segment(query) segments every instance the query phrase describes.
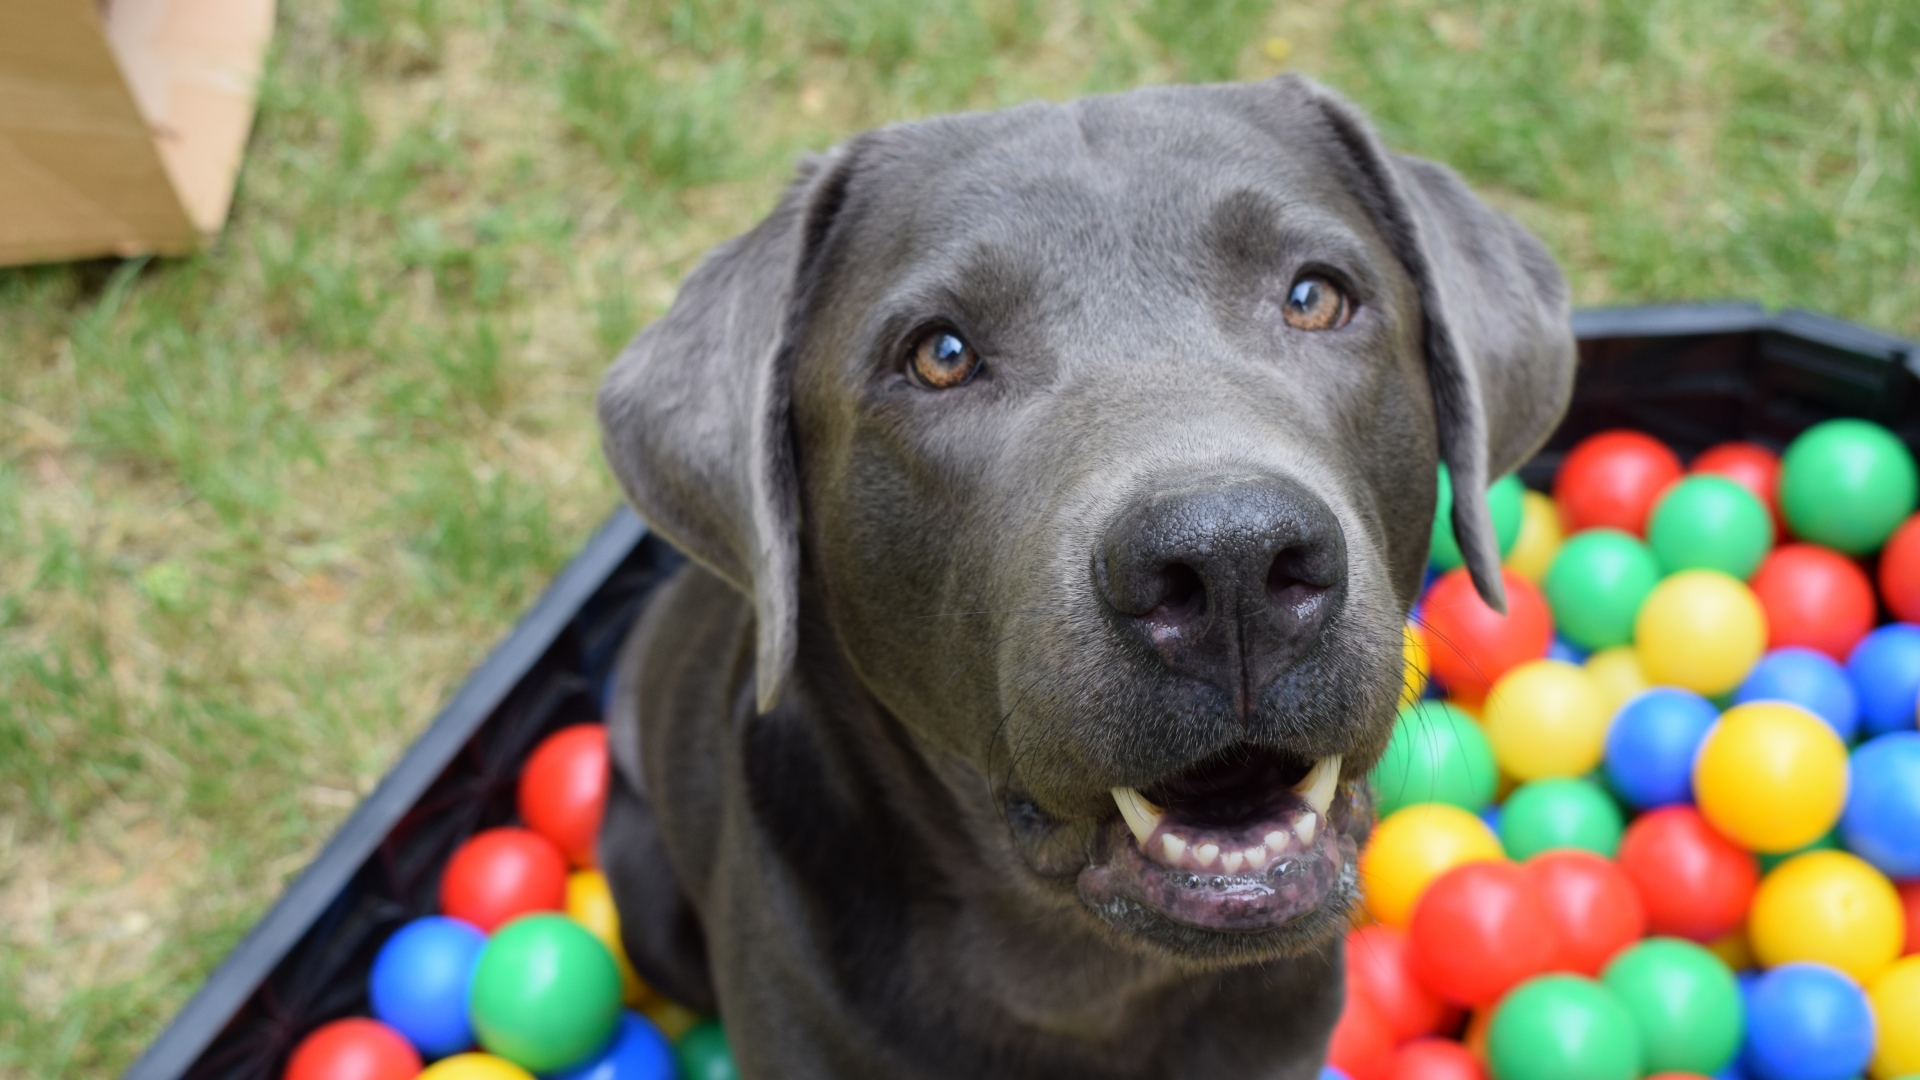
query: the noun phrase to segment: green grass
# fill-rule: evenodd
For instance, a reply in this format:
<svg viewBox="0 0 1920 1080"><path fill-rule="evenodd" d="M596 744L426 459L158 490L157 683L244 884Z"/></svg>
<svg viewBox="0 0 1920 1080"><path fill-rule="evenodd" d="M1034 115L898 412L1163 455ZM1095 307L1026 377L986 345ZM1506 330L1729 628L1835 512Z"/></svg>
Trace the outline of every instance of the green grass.
<svg viewBox="0 0 1920 1080"><path fill-rule="evenodd" d="M1271 5L1250 0L810 0L771 6L740 0L325 0L286 5L232 222L214 250L191 259L0 270L0 1077L112 1076L126 1065L304 862L618 497L598 459L590 396L611 351L663 306L700 253L765 212L797 154L896 118L1181 79L1258 78L1288 68L1321 76L1372 110L1392 144L1448 161L1549 241L1585 302L1741 297L1819 310L1920 337L1920 8L1890 3L1579 0Z"/></svg>

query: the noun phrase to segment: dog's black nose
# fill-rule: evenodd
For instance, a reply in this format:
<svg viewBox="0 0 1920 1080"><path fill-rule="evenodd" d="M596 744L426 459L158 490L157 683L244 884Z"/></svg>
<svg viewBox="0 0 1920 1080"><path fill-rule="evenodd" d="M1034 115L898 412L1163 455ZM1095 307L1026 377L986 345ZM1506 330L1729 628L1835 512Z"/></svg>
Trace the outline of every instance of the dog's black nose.
<svg viewBox="0 0 1920 1080"><path fill-rule="evenodd" d="M1198 481L1158 490L1136 501L1111 522L1095 561L1095 576L1106 603L1176 671L1209 682L1229 694L1242 715L1248 715L1269 683L1315 644L1345 582L1346 554L1343 532L1330 507L1295 482L1272 477L1223 481Z"/></svg>

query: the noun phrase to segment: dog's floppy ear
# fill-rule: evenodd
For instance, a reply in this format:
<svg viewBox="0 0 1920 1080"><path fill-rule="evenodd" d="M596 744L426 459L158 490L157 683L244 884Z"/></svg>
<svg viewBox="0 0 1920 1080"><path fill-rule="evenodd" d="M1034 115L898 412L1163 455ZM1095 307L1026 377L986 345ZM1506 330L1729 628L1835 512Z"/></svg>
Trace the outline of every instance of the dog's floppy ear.
<svg viewBox="0 0 1920 1080"><path fill-rule="evenodd" d="M1497 610L1505 611L1499 552L1486 497L1489 482L1524 463L1556 426L1571 397L1575 362L1567 283L1541 243L1518 223L1481 202L1451 170L1425 160L1386 152L1360 111L1325 88L1304 79L1295 79L1326 117L1362 178L1360 193L1417 286L1424 311L1427 358L1442 457L1453 476L1453 528L1480 596Z"/></svg>
<svg viewBox="0 0 1920 1080"><path fill-rule="evenodd" d="M751 598L757 623L756 698L762 712L775 704L794 657L796 625L799 506L790 420L790 343L801 282L844 194L852 152L840 149L803 163L775 209L752 230L715 248L684 282L668 313L639 333L615 360L598 394L604 454L631 501L653 529Z"/></svg>

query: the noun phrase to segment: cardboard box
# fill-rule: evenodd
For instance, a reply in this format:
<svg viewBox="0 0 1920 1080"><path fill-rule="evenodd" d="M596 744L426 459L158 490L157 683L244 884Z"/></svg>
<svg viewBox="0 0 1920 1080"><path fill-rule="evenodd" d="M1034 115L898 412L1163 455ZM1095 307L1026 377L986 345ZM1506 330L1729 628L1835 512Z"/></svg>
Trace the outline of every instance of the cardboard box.
<svg viewBox="0 0 1920 1080"><path fill-rule="evenodd" d="M187 252L217 234L227 214L254 108L259 74L273 27L274 0L0 0L0 265L100 256Z"/></svg>

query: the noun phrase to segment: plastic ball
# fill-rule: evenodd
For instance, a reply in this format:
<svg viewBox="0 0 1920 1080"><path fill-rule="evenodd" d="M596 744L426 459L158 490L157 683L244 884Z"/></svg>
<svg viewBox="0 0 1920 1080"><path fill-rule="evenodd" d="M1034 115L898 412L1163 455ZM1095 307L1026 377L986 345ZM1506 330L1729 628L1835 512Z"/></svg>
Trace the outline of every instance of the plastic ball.
<svg viewBox="0 0 1920 1080"><path fill-rule="evenodd" d="M1875 1019L1878 1041L1869 1069L1875 1080L1887 1080L1920 1071L1920 957L1909 957L1892 965L1868 986L1869 1005Z"/></svg>
<svg viewBox="0 0 1920 1080"><path fill-rule="evenodd" d="M1655 684L1674 685L1710 696L1726 693L1738 685L1759 658L1767 642L1767 619L1752 592L1739 579L1715 570L1685 570L1661 580L1642 605L1635 621L1635 643L1644 673Z"/></svg>
<svg viewBox="0 0 1920 1080"><path fill-rule="evenodd" d="M1699 942L1711 941L1741 925L1759 878L1755 857L1722 836L1691 806L1668 806L1648 812L1632 822L1623 835L1618 861L1637 889L1646 910L1649 930L1656 934L1680 936Z"/></svg>
<svg viewBox="0 0 1920 1080"><path fill-rule="evenodd" d="M1498 834L1510 859L1524 860L1545 851L1566 848L1582 849L1610 857L1616 853L1625 824L1620 809L1599 785L1584 778L1566 777L1532 781L1521 785L1504 801Z"/></svg>
<svg viewBox="0 0 1920 1080"><path fill-rule="evenodd" d="M1348 1073L1332 1065L1323 1065L1317 1076L1317 1080L1354 1080Z"/></svg>
<svg viewBox="0 0 1920 1080"><path fill-rule="evenodd" d="M607 948L621 974L623 1002L635 1008L647 1000L649 992L626 956L620 933L618 912L605 877L598 870L580 870L569 876L566 889L566 912L590 931Z"/></svg>
<svg viewBox="0 0 1920 1080"><path fill-rule="evenodd" d="M1778 511L1777 488L1780 465L1778 456L1764 446L1749 442L1729 442L1716 445L1698 455L1689 466L1689 473L1720 475L1740 484L1766 507L1773 521L1776 534L1784 532L1784 522Z"/></svg>
<svg viewBox="0 0 1920 1080"><path fill-rule="evenodd" d="M1521 663L1544 656L1552 639L1552 618L1536 586L1511 571L1502 571L1508 614L1497 614L1480 599L1465 569L1443 573L1426 594L1421 613L1427 627L1433 674L1452 694L1473 702L1483 698L1494 680Z"/></svg>
<svg viewBox="0 0 1920 1080"><path fill-rule="evenodd" d="M440 881L441 912L490 932L514 917L531 912L559 910L564 906L567 871L565 856L550 840L528 829L505 827L486 830L472 836L452 854Z"/></svg>
<svg viewBox="0 0 1920 1080"><path fill-rule="evenodd" d="M1488 490L1486 500L1500 554L1504 556L1515 546L1523 525L1523 495L1525 490L1518 477L1510 475L1497 480ZM1452 528L1452 485L1449 469L1443 462L1439 467L1437 499L1430 546L1430 564L1444 572L1463 566L1464 558Z"/></svg>
<svg viewBox="0 0 1920 1080"><path fill-rule="evenodd" d="M1847 1080L1861 1072L1869 1062L1875 1043L1873 1017L1865 994L1842 973L1818 963L1793 963L1765 972L1746 990L1747 1035L1741 1063L1763 1080Z"/></svg>
<svg viewBox="0 0 1920 1080"><path fill-rule="evenodd" d="M1636 431L1614 430L1593 435L1576 444L1566 455L1553 483L1553 496L1571 531L1602 527L1643 535L1646 521L1659 496L1683 474L1675 453L1653 437Z"/></svg>
<svg viewBox="0 0 1920 1080"><path fill-rule="evenodd" d="M1375 1080L1385 1075L1397 1044L1390 1026L1380 1015L1378 1010L1366 997L1348 993L1330 1036L1327 1053L1330 1065L1359 1080Z"/></svg>
<svg viewBox="0 0 1920 1080"><path fill-rule="evenodd" d="M1762 657L1735 692L1735 703L1767 700L1784 701L1801 706L1826 721L1843 741L1852 741L1858 728L1859 712L1858 697L1844 668L1829 656L1812 649L1797 646L1773 650Z"/></svg>
<svg viewBox="0 0 1920 1080"><path fill-rule="evenodd" d="M1690 569L1715 569L1744 580L1756 570L1774 543L1774 525L1765 505L1744 487L1725 477L1700 473L1680 480L1665 491L1648 522L1648 545L1666 573Z"/></svg>
<svg viewBox="0 0 1920 1080"><path fill-rule="evenodd" d="M1472 862L1503 859L1504 853L1496 836L1480 818L1468 811L1448 804L1430 803L1408 806L1381 820L1360 858L1359 871L1369 911L1378 922L1393 927L1406 927L1418 898L1434 880L1454 867Z"/></svg>
<svg viewBox="0 0 1920 1080"><path fill-rule="evenodd" d="M1519 534L1505 561L1507 568L1537 583L1543 580L1564 539L1559 511L1549 496L1536 492L1528 491L1523 493L1522 522Z"/></svg>
<svg viewBox="0 0 1920 1080"><path fill-rule="evenodd" d="M1614 994L1598 982L1575 976L1550 974L1521 985L1499 1004L1488 1031L1488 1052L1494 1076L1501 1080L1633 1080L1643 1072L1644 1050L1632 1018Z"/></svg>
<svg viewBox="0 0 1920 1080"><path fill-rule="evenodd" d="M1397 1042L1442 1031L1456 1015L1447 1002L1419 981L1413 970L1407 933L1391 927L1376 924L1354 929L1348 933L1344 952L1348 994L1366 997Z"/></svg>
<svg viewBox="0 0 1920 1080"><path fill-rule="evenodd" d="M684 1034L677 1042L675 1048L680 1080L738 1080L739 1075L723 1027L717 1022L709 1020L698 1024Z"/></svg>
<svg viewBox="0 0 1920 1080"><path fill-rule="evenodd" d="M438 1061L419 1074L419 1080L534 1080L533 1075L521 1067L492 1054L473 1052L459 1054Z"/></svg>
<svg viewBox="0 0 1920 1080"><path fill-rule="evenodd" d="M1815 961L1840 970L1859 983L1868 983L1899 956L1905 937L1904 914L1894 886L1862 859L1841 851L1814 851L1790 859L1763 878L1753 900L1747 929L1760 964L1770 967L1798 961Z"/></svg>
<svg viewBox="0 0 1920 1080"><path fill-rule="evenodd" d="M621 987L617 968L608 950L583 927L567 916L543 913L523 916L498 929L489 941L475 969L470 1000L470 1016L483 1048L537 1073L571 1068L605 1046L616 1030L621 1014Z"/></svg>
<svg viewBox="0 0 1920 1080"><path fill-rule="evenodd" d="M1622 949L1644 936L1647 924L1646 909L1633 883L1617 863L1588 851L1568 849L1547 852L1530 859L1522 865L1555 925L1561 948L1556 969L1591 976L1598 975L1605 964Z"/></svg>
<svg viewBox="0 0 1920 1080"><path fill-rule="evenodd" d="M307 1035L295 1048L282 1075L285 1080L412 1080L421 1073L421 1057L407 1039L390 1027L372 1019L353 1017L327 1023Z"/></svg>
<svg viewBox="0 0 1920 1080"><path fill-rule="evenodd" d="M1408 932L1412 965L1422 983L1460 1005L1490 1005L1517 983L1552 969L1560 951L1554 921L1528 875L1519 866L1504 862L1479 862L1456 867L1434 881L1415 906Z"/></svg>
<svg viewBox="0 0 1920 1080"><path fill-rule="evenodd" d="M1587 650L1602 649L1631 642L1637 611L1660 579L1661 572L1653 552L1637 538L1615 529L1594 529L1575 534L1562 545L1541 585L1559 632Z"/></svg>
<svg viewBox="0 0 1920 1080"><path fill-rule="evenodd" d="M1386 1080L1486 1080L1486 1072L1478 1059L1461 1043L1439 1038L1419 1038L1398 1047L1386 1075Z"/></svg>
<svg viewBox="0 0 1920 1080"><path fill-rule="evenodd" d="M1876 611L1873 589L1865 573L1853 561L1833 550L1812 544L1799 543L1782 546L1770 554L1749 582L1766 615L1769 647L1805 646L1844 662L1854 645L1874 627Z"/></svg>
<svg viewBox="0 0 1920 1080"><path fill-rule="evenodd" d="M1655 1071L1688 1071L1711 1074L1723 1068L1739 1050L1744 1032L1744 1011L1739 988L1730 970L1713 954L1698 944L1674 938L1651 938L1624 951L1607 966L1600 980L1616 995L1636 1023L1646 1054L1646 1068Z"/></svg>
<svg viewBox="0 0 1920 1080"><path fill-rule="evenodd" d="M1427 687L1430 674L1429 653L1421 633L1413 623L1408 623L1403 629L1403 653L1404 661L1401 703L1405 705L1421 700Z"/></svg>
<svg viewBox="0 0 1920 1080"><path fill-rule="evenodd" d="M657 1027L639 1015L630 1012L622 1014L613 1043L586 1063L555 1076L552 1080L675 1080L677 1071L672 1045Z"/></svg>
<svg viewBox="0 0 1920 1080"><path fill-rule="evenodd" d="M1920 701L1920 626L1897 622L1874 630L1858 642L1846 659L1846 667L1860 701L1862 726L1867 736L1916 728L1916 703Z"/></svg>
<svg viewBox="0 0 1920 1080"><path fill-rule="evenodd" d="M1898 732L1877 737L1854 750L1851 763L1851 787L1840 827L1847 847L1892 878L1920 878L1920 732Z"/></svg>
<svg viewBox="0 0 1920 1080"><path fill-rule="evenodd" d="M597 866L596 847L609 781L609 763L606 729L602 723L583 723L562 728L543 739L527 760L517 787L517 811L529 827L552 840L575 866Z"/></svg>
<svg viewBox="0 0 1920 1080"><path fill-rule="evenodd" d="M1896 619L1911 623L1920 622L1920 514L1907 519L1888 540L1879 557L1877 577L1881 597Z"/></svg>
<svg viewBox="0 0 1920 1080"><path fill-rule="evenodd" d="M407 923L389 939L376 956L369 981L369 995L374 1015L405 1037L428 1058L443 1057L469 1048L475 1039L468 1017L468 989L476 962L486 943L486 935L469 923L442 916L430 916Z"/></svg>
<svg viewBox="0 0 1920 1080"><path fill-rule="evenodd" d="M1730 708L1704 738L1694 763L1693 787L1700 810L1716 830L1754 851L1787 851L1811 842L1834 827L1844 807L1848 785L1847 749L1831 728L1807 710L1784 702L1762 701Z"/></svg>
<svg viewBox="0 0 1920 1080"><path fill-rule="evenodd" d="M1637 652L1628 644L1595 652L1585 660L1583 666L1595 686L1601 693L1603 710L1610 716L1616 715L1625 704L1648 689L1650 685L1641 669Z"/></svg>
<svg viewBox="0 0 1920 1080"><path fill-rule="evenodd" d="M1522 781L1585 774L1601 762L1609 717L1603 697L1582 667L1559 661L1539 660L1519 665L1502 676L1488 696L1483 714L1484 727L1496 761L1504 772Z"/></svg>
<svg viewBox="0 0 1920 1080"><path fill-rule="evenodd" d="M1836 419L1813 425L1791 443L1782 458L1779 492L1781 511L1796 535L1854 556L1876 551L1915 508L1920 482L1913 457L1902 442L1883 426L1857 419Z"/></svg>
<svg viewBox="0 0 1920 1080"><path fill-rule="evenodd" d="M1405 806L1421 802L1443 802L1476 811L1492 801L1498 776L1493 754L1477 722L1457 709L1442 702L1422 701L1401 708L1386 750L1370 775L1375 791L1378 814L1385 816Z"/></svg>
<svg viewBox="0 0 1920 1080"><path fill-rule="evenodd" d="M1690 691L1660 686L1635 697L1616 713L1607 734L1604 752L1604 773L1611 788L1633 807L1647 809L1692 801L1692 766L1698 747L1720 715L1710 701Z"/></svg>

